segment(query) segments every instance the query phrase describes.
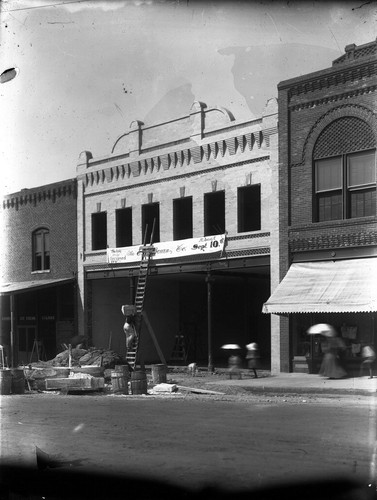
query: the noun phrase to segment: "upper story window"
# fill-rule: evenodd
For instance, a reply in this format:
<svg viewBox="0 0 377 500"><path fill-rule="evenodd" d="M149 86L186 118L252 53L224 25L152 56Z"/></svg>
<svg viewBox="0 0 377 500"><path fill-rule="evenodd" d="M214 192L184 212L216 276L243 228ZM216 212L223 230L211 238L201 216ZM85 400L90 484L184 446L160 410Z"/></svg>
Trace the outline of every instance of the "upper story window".
<svg viewBox="0 0 377 500"><path fill-rule="evenodd" d="M317 141L314 152L315 200L315 220L319 222L371 216L376 215L376 156L374 147L374 138L369 125L357 118L347 117L335 121L326 128Z"/></svg>
<svg viewBox="0 0 377 500"><path fill-rule="evenodd" d="M238 196L237 200L238 206L238 232L256 231L261 229L261 189L259 184L255 185L251 185L238 188Z"/></svg>
<svg viewBox="0 0 377 500"><path fill-rule="evenodd" d="M121 247L132 246L132 210L131 206L126 208L119 209L115 211L116 217L116 246Z"/></svg>
<svg viewBox="0 0 377 500"><path fill-rule="evenodd" d="M192 197L181 197L183 198L173 199L173 236L174 240L179 240L183 239L192 238L193 234L193 230Z"/></svg>
<svg viewBox="0 0 377 500"><path fill-rule="evenodd" d="M107 212L98 212L92 214L92 250L101 250L107 248Z"/></svg>
<svg viewBox="0 0 377 500"><path fill-rule="evenodd" d="M215 191L217 192L206 193L204 196L204 235L207 236L225 233L225 191Z"/></svg>
<svg viewBox="0 0 377 500"><path fill-rule="evenodd" d="M159 203L151 203L142 205L142 231L143 243L149 244L150 243L158 243L160 240L160 216Z"/></svg>
<svg viewBox="0 0 377 500"><path fill-rule="evenodd" d="M32 271L45 271L50 269L50 245L49 230L45 228L40 228L33 232L32 239L32 250L33 254Z"/></svg>

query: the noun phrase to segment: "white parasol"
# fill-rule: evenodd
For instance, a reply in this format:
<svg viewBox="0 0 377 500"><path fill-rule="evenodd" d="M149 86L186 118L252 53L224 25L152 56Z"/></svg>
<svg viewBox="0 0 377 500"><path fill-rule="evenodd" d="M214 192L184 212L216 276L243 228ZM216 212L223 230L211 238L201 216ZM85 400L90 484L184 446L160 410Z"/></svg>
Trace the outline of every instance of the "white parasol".
<svg viewBox="0 0 377 500"><path fill-rule="evenodd" d="M258 347L257 343L253 342L254 343L250 343L246 345L246 348L249 350L257 350L258 348Z"/></svg>
<svg viewBox="0 0 377 500"><path fill-rule="evenodd" d="M228 349L232 350L241 349L241 347L237 344L225 344L220 348L224 349Z"/></svg>
<svg viewBox="0 0 377 500"><path fill-rule="evenodd" d="M307 331L308 334L313 335L322 335L328 337L335 337L337 334L335 329L332 325L326 324L318 324L311 326Z"/></svg>

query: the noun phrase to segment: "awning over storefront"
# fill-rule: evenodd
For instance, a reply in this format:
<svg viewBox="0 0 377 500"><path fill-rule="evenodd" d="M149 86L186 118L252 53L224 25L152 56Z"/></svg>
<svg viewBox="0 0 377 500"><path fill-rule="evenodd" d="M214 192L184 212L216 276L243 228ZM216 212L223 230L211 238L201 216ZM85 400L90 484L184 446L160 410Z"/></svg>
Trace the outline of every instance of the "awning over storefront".
<svg viewBox="0 0 377 500"><path fill-rule="evenodd" d="M54 279L40 280L20 282L4 283L0 284L0 295L1 295L31 291L35 289L39 289L54 286L61 285L73 282L75 280L72 278L67 278L63 279Z"/></svg>
<svg viewBox="0 0 377 500"><path fill-rule="evenodd" d="M342 260L338 261L324 261L292 264L285 277L267 301L263 306L263 313L286 314L292 313L349 312L377 312L377 258L371 258Z"/></svg>

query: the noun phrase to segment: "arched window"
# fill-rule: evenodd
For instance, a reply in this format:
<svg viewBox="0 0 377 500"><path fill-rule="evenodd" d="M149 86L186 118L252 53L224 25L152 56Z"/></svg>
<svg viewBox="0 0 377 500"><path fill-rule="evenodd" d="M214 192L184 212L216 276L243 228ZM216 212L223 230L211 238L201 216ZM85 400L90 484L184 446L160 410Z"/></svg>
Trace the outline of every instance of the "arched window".
<svg viewBox="0 0 377 500"><path fill-rule="evenodd" d="M32 239L33 263L32 267L33 271L44 271L50 269L50 249L49 234L49 230L45 228L40 228L33 232Z"/></svg>
<svg viewBox="0 0 377 500"><path fill-rule="evenodd" d="M376 214L376 165L375 140L372 131L367 123L357 117L346 117L336 120L326 127L317 140L313 153L315 184L315 218L317 222L372 216Z"/></svg>

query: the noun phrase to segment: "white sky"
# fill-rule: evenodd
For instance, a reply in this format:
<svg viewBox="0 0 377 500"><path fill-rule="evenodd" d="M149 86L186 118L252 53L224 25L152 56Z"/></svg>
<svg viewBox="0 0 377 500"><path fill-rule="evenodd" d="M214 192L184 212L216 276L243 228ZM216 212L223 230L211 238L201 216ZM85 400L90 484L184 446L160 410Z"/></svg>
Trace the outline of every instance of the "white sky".
<svg viewBox="0 0 377 500"><path fill-rule="evenodd" d="M135 1L115 1L3 0L1 4L0 73L11 67L19 67L19 74L15 79L0 86L0 133L1 141L0 156L3 194L75 177L77 159L81 151L90 150L94 157L109 154L117 137L127 131L131 122L137 118L147 125L188 114L193 100L200 100L211 106L227 107L239 121L259 115L269 97L277 96L276 87L279 81L329 67L334 59L342 54L346 45L353 43L361 45L377 38L377 2L259 1Z"/></svg>

